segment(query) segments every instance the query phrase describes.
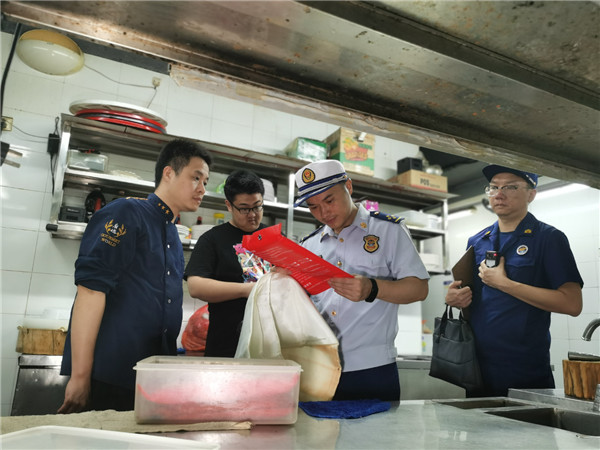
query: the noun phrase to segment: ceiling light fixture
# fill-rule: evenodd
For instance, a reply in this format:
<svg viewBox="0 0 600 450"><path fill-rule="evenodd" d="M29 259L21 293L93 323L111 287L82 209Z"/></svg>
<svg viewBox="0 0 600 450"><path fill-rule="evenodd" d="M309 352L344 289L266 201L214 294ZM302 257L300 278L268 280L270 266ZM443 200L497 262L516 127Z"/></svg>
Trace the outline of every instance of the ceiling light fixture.
<svg viewBox="0 0 600 450"><path fill-rule="evenodd" d="M72 74L78 71L83 67L84 61L84 55L82 51L76 43L65 35L54 31L37 29L26 32L19 39L17 46L16 51L20 59L31 68L50 75L67 75Z"/></svg>
<svg viewBox="0 0 600 450"><path fill-rule="evenodd" d="M540 190L536 195L536 199L545 199L556 196L564 194L576 192L585 189L589 187L582 184L572 183L566 185L555 188L551 188L547 190Z"/></svg>
<svg viewBox="0 0 600 450"><path fill-rule="evenodd" d="M473 206L468 208L456 211L449 214L447 218L449 220L453 220L461 218L467 217L477 212L477 209Z"/></svg>

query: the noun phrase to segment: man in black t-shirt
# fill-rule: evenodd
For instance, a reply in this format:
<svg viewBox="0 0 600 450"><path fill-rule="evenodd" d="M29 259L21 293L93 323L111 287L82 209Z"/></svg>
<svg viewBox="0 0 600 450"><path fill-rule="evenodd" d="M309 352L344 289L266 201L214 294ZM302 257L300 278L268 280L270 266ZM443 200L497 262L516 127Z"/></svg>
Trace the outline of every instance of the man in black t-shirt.
<svg viewBox="0 0 600 450"><path fill-rule="evenodd" d="M225 203L231 215L231 221L214 227L199 237L184 273L190 296L206 301L209 305L209 326L206 344L205 356L218 357L234 357L236 350L247 299L260 273L255 273L256 265L260 266L260 261L255 261L253 256L241 246L243 236L265 227L261 222L263 214L263 204L264 188L262 180L253 172L245 170L238 170L229 175L224 185Z"/></svg>

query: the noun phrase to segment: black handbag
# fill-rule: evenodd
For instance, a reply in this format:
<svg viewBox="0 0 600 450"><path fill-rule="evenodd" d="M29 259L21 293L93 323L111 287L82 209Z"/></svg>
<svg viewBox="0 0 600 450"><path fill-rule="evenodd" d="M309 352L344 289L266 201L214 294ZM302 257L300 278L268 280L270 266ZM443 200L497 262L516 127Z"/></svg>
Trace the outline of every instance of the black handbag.
<svg viewBox="0 0 600 450"><path fill-rule="evenodd" d="M483 382L476 354L474 334L469 324L461 312L458 318L453 317L451 306L447 305L442 317L435 318L430 376L438 378L464 388L469 392L477 392L483 388Z"/></svg>

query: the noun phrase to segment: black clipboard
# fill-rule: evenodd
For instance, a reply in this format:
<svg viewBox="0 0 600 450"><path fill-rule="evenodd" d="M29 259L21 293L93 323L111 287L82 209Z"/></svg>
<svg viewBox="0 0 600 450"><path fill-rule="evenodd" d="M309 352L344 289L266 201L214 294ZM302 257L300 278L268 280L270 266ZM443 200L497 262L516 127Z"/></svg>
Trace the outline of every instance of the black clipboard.
<svg viewBox="0 0 600 450"><path fill-rule="evenodd" d="M451 270L454 280L462 280L461 287L470 286L472 289L473 285L474 257L474 250L473 246L470 246L457 263L453 266Z"/></svg>

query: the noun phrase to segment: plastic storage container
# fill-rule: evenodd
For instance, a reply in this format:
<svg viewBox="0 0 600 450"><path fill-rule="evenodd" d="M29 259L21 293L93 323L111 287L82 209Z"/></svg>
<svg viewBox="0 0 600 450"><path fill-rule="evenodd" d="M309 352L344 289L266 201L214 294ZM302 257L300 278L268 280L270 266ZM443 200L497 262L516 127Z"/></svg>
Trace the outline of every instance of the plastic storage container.
<svg viewBox="0 0 600 450"><path fill-rule="evenodd" d="M136 366L135 418L138 423L190 423L214 421L250 421L255 424L291 424L296 423L301 366L292 361L284 360L242 359L181 356L154 356L138 362Z"/></svg>
<svg viewBox="0 0 600 450"><path fill-rule="evenodd" d="M108 156L97 153L89 153L83 152L73 149L69 149L68 154L67 163L68 167L83 170L91 170L101 172L105 172L108 164Z"/></svg>

